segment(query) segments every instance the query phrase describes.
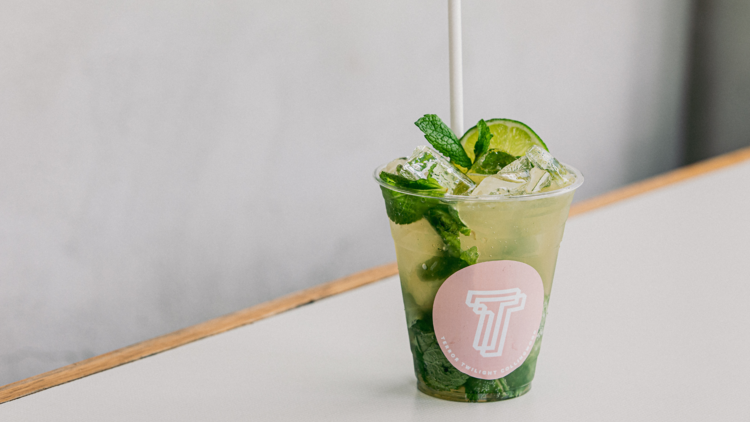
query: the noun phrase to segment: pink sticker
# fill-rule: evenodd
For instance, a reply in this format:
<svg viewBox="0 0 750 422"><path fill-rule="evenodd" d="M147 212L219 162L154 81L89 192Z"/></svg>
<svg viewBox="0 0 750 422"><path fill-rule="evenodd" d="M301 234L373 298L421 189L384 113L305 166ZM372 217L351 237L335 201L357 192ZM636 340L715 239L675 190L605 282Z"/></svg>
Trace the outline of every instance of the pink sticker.
<svg viewBox="0 0 750 422"><path fill-rule="evenodd" d="M537 335L543 312L544 292L541 277L533 267L521 262L506 260L479 263L456 272L445 281L436 294L433 310L433 322L438 342L449 361L460 371L475 378L494 379L504 377L520 366L531 351Z"/></svg>

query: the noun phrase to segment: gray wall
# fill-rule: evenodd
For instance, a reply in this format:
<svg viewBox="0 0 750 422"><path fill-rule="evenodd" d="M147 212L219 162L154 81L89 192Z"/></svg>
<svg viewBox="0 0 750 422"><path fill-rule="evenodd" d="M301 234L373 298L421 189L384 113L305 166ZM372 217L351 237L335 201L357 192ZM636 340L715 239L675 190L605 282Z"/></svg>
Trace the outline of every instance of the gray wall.
<svg viewBox="0 0 750 422"><path fill-rule="evenodd" d="M750 145L750 0L695 0L692 51L689 69L690 88L687 105L688 109L686 140L686 160L692 162Z"/></svg>
<svg viewBox="0 0 750 422"><path fill-rule="evenodd" d="M444 1L166 1L125 2L69 0L0 3L0 384L17 380L395 259L381 196L371 178L372 168L425 142L412 123L424 113L437 113L448 121L447 8ZM559 158L580 168L587 177L580 200L679 165L690 8L688 2L661 0L465 1L464 9L465 101L467 127L480 118L511 117L531 124Z"/></svg>

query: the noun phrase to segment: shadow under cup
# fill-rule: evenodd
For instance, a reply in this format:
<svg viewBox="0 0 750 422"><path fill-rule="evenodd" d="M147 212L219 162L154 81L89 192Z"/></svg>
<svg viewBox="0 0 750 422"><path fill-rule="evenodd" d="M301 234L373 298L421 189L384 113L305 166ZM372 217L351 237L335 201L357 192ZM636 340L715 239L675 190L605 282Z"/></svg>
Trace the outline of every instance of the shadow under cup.
<svg viewBox="0 0 750 422"><path fill-rule="evenodd" d="M384 166L375 170L375 179L380 185L389 215L392 235L395 245L407 323L418 389L432 397L463 402L489 402L517 397L529 391L535 371L559 247L575 190L583 183L583 175L573 167L565 167L576 175L576 182L556 191L520 196L467 197L463 196L434 197L394 187L385 183L378 177ZM436 295L441 287L453 275L467 268L491 261L514 261L526 264L536 271L543 287L543 307L541 311L541 321L523 362L500 378L473 377L456 362L451 362L436 338L433 313ZM466 228L454 236L446 233L445 223L434 216L457 216ZM469 320L462 336L468 338L482 330ZM416 214L404 219L397 212L400 206ZM465 301L464 297L456 296L455 301ZM539 288L539 302L542 295Z"/></svg>

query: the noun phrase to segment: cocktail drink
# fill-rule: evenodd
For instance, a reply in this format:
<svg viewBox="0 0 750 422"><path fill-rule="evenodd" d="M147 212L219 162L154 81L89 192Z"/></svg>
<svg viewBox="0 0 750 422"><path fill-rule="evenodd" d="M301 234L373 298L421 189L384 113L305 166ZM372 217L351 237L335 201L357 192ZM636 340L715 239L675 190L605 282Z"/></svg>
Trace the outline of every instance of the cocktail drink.
<svg viewBox="0 0 750 422"><path fill-rule="evenodd" d="M584 180L578 171L555 160L535 133L519 122L499 119L480 122L459 140L435 115L428 115L416 122L434 148L419 146L410 157L396 160L376 170L375 176L381 187L395 245L413 361L419 389L428 395L449 400L479 402L502 400L519 396L529 391L534 376L558 252L574 191Z"/></svg>

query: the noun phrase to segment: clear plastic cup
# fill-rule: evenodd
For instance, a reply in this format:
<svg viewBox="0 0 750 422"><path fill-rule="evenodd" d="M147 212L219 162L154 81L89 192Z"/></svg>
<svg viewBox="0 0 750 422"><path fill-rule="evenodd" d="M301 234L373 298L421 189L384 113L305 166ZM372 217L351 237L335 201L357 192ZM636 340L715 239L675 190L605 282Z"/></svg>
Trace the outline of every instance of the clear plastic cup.
<svg viewBox="0 0 750 422"><path fill-rule="evenodd" d="M390 221L397 256L399 273L418 389L431 396L448 400L468 402L489 402L517 397L529 391L535 372L558 253L574 192L584 182L581 173L570 166L565 167L577 176L574 183L558 190L521 196L466 197L460 196L431 197L388 185L378 177L384 166L380 166L374 173L386 199L393 194L403 194L429 208L430 204L452 207L471 231L471 235L459 235L462 250L476 247L479 256L475 265L449 265L444 262L458 262L439 258L445 255L445 243L425 217L409 224L400 225ZM527 347L522 362L515 367L501 369L503 375L496 378L473 373L450 352L459 347L458 340L450 342L435 337L437 322L461 328L465 333L456 332L456 338L463 336L469 343L475 330L474 349L482 347L482 333L475 320L457 321L462 316L446 315L433 316L436 295L446 281L455 277L453 284L468 282L458 273L473 273L464 269L494 261L502 261L520 267L530 266L540 277L537 298L541 321ZM479 318L494 311L466 306L465 318ZM450 293L459 296L452 299L460 307L464 301L471 306L465 292L454 289ZM522 321L523 313L518 312L505 324L511 330ZM484 265L485 273L494 278L493 265ZM480 364L502 358L478 357ZM530 295L526 313L531 314L532 299ZM511 338L503 347L517 347ZM463 344L464 350L472 351L472 344ZM488 278L476 272L471 277ZM497 327L503 322L496 316Z"/></svg>

